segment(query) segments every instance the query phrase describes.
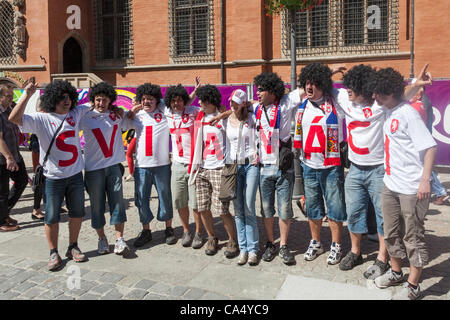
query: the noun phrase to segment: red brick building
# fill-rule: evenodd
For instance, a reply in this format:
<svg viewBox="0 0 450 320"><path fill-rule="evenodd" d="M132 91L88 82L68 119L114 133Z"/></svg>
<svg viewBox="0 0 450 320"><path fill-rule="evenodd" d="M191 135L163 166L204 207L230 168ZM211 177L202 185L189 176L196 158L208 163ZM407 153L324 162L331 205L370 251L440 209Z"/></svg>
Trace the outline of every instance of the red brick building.
<svg viewBox="0 0 450 320"><path fill-rule="evenodd" d="M255 75L263 71L276 71L286 82L290 82L290 69L288 13L273 18L265 15L264 0L170 0L166 1L146 0L0 0L0 81L11 80L18 84L33 74L39 83L47 83L56 78L88 78L92 81L103 79L117 86L135 86L148 81L162 85L175 83L192 84L195 75L200 75L203 83L250 83ZM379 67L393 66L408 79L411 68L411 12L412 0L324 0L320 6L310 12L297 14L297 72L310 60L349 66L364 63ZM446 52L450 46L450 29L445 26L450 9L450 1L415 0L414 38L414 69L416 74L425 62L430 62L433 77L450 77L450 55Z"/></svg>

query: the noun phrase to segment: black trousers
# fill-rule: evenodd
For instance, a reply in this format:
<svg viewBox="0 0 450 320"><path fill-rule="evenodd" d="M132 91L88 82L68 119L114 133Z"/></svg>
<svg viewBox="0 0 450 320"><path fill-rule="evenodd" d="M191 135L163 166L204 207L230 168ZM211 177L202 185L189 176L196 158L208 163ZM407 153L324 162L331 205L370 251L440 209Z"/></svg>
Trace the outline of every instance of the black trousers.
<svg viewBox="0 0 450 320"><path fill-rule="evenodd" d="M22 161L17 163L20 170L12 172L6 169L6 165L0 165L0 225L5 223L5 220L9 215L10 210L13 208L19 199L27 185L28 181L28 177L24 161ZM10 179L15 183L10 190L9 184Z"/></svg>

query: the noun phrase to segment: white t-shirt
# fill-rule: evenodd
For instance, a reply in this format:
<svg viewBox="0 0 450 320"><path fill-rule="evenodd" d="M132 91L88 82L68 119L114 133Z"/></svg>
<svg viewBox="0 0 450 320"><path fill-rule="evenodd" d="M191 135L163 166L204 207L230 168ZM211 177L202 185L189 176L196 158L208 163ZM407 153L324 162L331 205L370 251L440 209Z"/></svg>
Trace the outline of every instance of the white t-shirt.
<svg viewBox="0 0 450 320"><path fill-rule="evenodd" d="M274 126L271 127L263 111L260 118L262 130L257 130L257 137L259 140L260 160L262 164L278 164L279 140L285 142L289 140L291 136L290 132L291 130L291 122L301 101L298 88L283 97L278 105L280 113L279 125L279 129L274 128ZM269 121L273 121L278 112L276 112L278 106L273 104L265 107ZM254 113L260 103L254 103L251 108Z"/></svg>
<svg viewBox="0 0 450 320"><path fill-rule="evenodd" d="M54 142L47 161L44 166L44 173L45 177L56 180L70 177L82 171L84 166L80 143L79 128L81 118L90 110L90 106L86 105L80 105L69 111L67 117ZM21 128L22 132L35 133L39 140L40 150L40 163L42 164L52 138L59 126L66 116L54 113L45 113L37 112L31 115L24 114L22 118L23 124Z"/></svg>
<svg viewBox="0 0 450 320"><path fill-rule="evenodd" d="M149 113L143 110L139 111L135 116L133 120L126 119L125 122L128 122L124 125L129 128L135 129L136 145L136 159L135 166L141 168L162 166L170 164L169 155L169 129L167 119L162 110L157 107L153 112Z"/></svg>
<svg viewBox="0 0 450 320"><path fill-rule="evenodd" d="M165 109L165 114L167 118L169 128L171 136L172 146L172 156L174 161L185 164L189 164L191 153L191 143L194 130L194 123L197 116L200 111L200 108L195 106L186 106L184 112L179 113L173 112L173 110L167 107Z"/></svg>
<svg viewBox="0 0 450 320"><path fill-rule="evenodd" d="M222 119L217 124L213 126L208 124L203 124L203 151L202 162L201 167L207 169L215 169L223 167L225 165L226 153L226 128ZM207 123L211 121L211 119L218 115L218 112L207 115L205 114L202 120L203 123Z"/></svg>
<svg viewBox="0 0 450 320"><path fill-rule="evenodd" d="M423 172L424 156L426 150L436 145L435 141L429 132L417 111L406 102L402 102L400 105L386 112L387 119L384 125L385 157L385 169L384 182L387 188L394 192L405 194L417 194Z"/></svg>
<svg viewBox="0 0 450 320"><path fill-rule="evenodd" d="M339 143L343 141L342 126L342 120L344 116L338 105L334 99L327 99L323 98L316 103L321 107L319 108L315 107L309 100L305 107L302 119L302 128L303 132L302 143L303 152L300 157L301 161L310 167L316 169L324 169L332 167L334 165L324 165L325 159L325 150L327 142L327 128L326 121L333 111L332 105L334 105L337 114L339 135L338 140Z"/></svg>
<svg viewBox="0 0 450 320"><path fill-rule="evenodd" d="M256 153L255 121L255 117L254 113L249 113L247 119L244 123L242 129L240 147L238 152L238 141L239 137L240 125L233 127L228 118L226 124L227 146L227 163L234 163L235 160L238 160L238 164L242 164L245 162L245 158L249 158L251 162L252 161Z"/></svg>
<svg viewBox="0 0 450 320"><path fill-rule="evenodd" d="M117 116L112 111L108 111L101 113L95 110L91 110L81 119L80 130L82 128L86 143L84 151L85 167L85 171L91 171L106 168L110 166L115 165L126 160L123 144L122 134L122 130L126 131L128 129L123 125L125 124L126 112L123 119Z"/></svg>
<svg viewBox="0 0 450 320"><path fill-rule="evenodd" d="M385 122L385 107L379 106L376 102L371 106L361 105L355 104L349 100L348 93L346 89L335 90L333 92L335 99L339 103L335 106L341 109L345 114L347 133L347 138L349 149L348 155L351 162L363 166L382 165L384 162L383 126Z"/></svg>

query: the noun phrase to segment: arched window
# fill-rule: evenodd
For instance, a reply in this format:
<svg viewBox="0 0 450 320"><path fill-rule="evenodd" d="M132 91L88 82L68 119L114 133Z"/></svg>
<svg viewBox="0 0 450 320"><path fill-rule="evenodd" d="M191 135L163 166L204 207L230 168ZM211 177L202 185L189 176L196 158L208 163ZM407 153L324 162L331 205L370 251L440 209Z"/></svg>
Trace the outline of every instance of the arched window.
<svg viewBox="0 0 450 320"><path fill-rule="evenodd" d="M16 59L14 53L14 8L10 1L6 0L0 0L0 65L16 64Z"/></svg>

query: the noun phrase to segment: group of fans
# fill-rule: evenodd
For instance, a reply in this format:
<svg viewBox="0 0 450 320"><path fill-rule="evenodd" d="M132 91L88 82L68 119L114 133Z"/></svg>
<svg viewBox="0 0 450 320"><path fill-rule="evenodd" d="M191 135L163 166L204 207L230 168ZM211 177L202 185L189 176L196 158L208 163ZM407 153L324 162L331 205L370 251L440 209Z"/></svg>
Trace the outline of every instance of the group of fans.
<svg viewBox="0 0 450 320"><path fill-rule="evenodd" d="M98 253L109 253L109 244L104 232L106 200L110 210L110 223L116 230L115 254L123 254L130 248L124 239L124 224L127 220L123 194L121 163L125 161L122 132L133 129L135 133L135 157L134 168L135 202L143 228L132 245L139 248L153 239L149 223L155 218L149 204L153 184L158 194L157 220L166 222L165 240L168 245L178 242L172 225L174 207L178 212L183 229L182 246L198 249L206 245L205 253L212 256L219 250L213 218L220 216L229 239L223 254L229 258L238 256L237 263L255 265L261 260L271 261L278 255L286 265L296 262L288 247L288 236L293 215L294 162L291 154L298 155L301 164L305 198L304 208L312 237L303 258L311 262L326 250L320 238L323 217L328 218L332 238L326 263L347 271L362 263L360 237L368 232L367 219L369 205L373 206L376 217L379 246L377 258L363 275L381 288L405 283L396 298L415 299L420 296L419 280L422 270L429 260L424 238L424 220L431 194L430 180L438 180L432 170L436 149L436 144L420 115L407 101L420 102L423 87L432 83L426 66L405 93L405 82L400 73L390 68L377 70L367 65L357 65L343 75L343 89L333 88L332 74L345 71L341 68L332 70L324 64L312 63L302 68L298 81L299 87L286 94L283 82L276 73L262 73L254 78L258 100L250 103L244 90L235 90L229 98L231 109L227 111L221 105L221 95L216 86L198 84L191 97L181 85L168 87L164 100L159 85L147 83L138 87L133 108L126 112L115 106L116 92L112 86L103 82L92 87L89 94L90 105L78 105L76 89L68 82L55 82L48 85L40 98L40 112L24 115L25 107L39 85L29 82L16 106L3 111L0 126L0 168L2 176L0 206L2 231L18 230L17 224L8 214L25 187L16 181L8 199L3 177L14 179L25 168L22 158L6 150L2 139L7 140L11 130L36 134L40 147L40 162L44 169L45 230L50 251L48 270L61 269L62 261L58 251L58 232L62 202L66 203L69 219L69 245L65 256L77 262L87 261L77 242L84 214L85 188L89 196L91 207L91 224L98 234ZM267 239L265 246L260 249L255 204L258 189L261 202L261 214ZM345 126L347 131L348 155L351 164L345 180L341 157ZM236 196L228 199L222 195L228 175L236 175ZM344 221L348 224L352 249L344 255L341 245ZM406 256L409 260L410 272L406 283L402 272L401 262ZM280 235L279 249L275 244L274 230L276 211ZM195 222L195 233L189 230L190 208ZM79 137L81 129L86 142L83 157ZM233 200L234 217L230 214L229 205ZM196 96L200 107L190 105ZM293 138L291 134L292 121L296 124ZM441 201L447 194L444 187L445 194L436 194ZM202 237L204 228L208 239Z"/></svg>

